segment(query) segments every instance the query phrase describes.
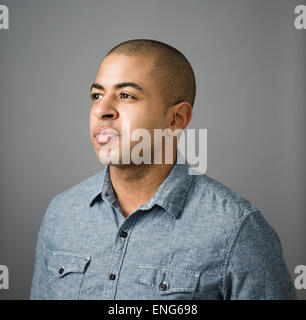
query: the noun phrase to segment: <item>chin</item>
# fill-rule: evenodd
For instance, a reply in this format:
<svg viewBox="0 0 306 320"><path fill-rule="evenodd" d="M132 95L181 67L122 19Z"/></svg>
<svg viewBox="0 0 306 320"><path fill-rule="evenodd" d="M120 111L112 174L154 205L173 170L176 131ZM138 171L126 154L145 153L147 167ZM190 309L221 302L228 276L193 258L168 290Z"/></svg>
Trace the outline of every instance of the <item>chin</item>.
<svg viewBox="0 0 306 320"><path fill-rule="evenodd" d="M115 165L119 165L121 161L119 152L119 148L113 148L109 146L105 145L106 146L102 146L98 151L98 158L100 162L101 163L105 165L106 164Z"/></svg>

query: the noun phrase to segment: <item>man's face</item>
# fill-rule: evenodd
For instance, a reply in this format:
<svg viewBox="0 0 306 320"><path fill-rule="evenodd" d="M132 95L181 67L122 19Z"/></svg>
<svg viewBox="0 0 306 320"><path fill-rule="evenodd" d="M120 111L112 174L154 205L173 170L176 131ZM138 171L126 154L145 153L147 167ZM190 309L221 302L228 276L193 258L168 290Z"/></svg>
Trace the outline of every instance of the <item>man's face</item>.
<svg viewBox="0 0 306 320"><path fill-rule="evenodd" d="M165 114L166 107L163 102L161 88L151 77L154 61L154 57L146 57L128 56L121 54L111 54L104 59L100 67L91 92L93 100L92 107L90 114L90 133L92 142L97 156L102 163L109 163L113 161L113 153L119 150L119 163L121 163L122 155L122 150L121 145L129 143L131 152L138 141L122 140L123 136L129 136L135 129L142 128L147 129L153 138L155 129L162 129L167 128L168 120L167 114ZM115 135L99 135L99 128L106 127L114 130ZM123 135L122 120L129 120L130 126L130 132Z"/></svg>

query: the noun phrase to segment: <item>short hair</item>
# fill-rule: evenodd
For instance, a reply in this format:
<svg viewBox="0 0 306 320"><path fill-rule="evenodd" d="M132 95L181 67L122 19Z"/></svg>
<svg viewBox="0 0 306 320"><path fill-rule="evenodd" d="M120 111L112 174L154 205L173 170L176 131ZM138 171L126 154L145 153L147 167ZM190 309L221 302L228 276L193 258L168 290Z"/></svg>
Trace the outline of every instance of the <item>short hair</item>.
<svg viewBox="0 0 306 320"><path fill-rule="evenodd" d="M154 66L151 75L156 82L161 85L161 88L164 101L167 107L184 101L188 102L193 108L196 91L196 85L195 76L191 65L185 56L177 49L167 44L155 40L143 39L133 39L120 43L110 50L106 55L107 56L113 53L131 56L138 56L151 57L155 58Z"/></svg>

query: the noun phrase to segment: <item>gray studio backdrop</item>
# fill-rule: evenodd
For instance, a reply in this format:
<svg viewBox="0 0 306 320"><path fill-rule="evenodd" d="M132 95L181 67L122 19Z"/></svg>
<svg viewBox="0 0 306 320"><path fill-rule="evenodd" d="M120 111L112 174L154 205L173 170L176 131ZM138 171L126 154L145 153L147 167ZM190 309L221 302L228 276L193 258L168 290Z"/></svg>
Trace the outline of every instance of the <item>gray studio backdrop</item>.
<svg viewBox="0 0 306 320"><path fill-rule="evenodd" d="M33 271L36 240L42 218L51 199L60 192L103 169L95 155L89 137L89 113L90 109L89 88L96 75L99 64L104 54L115 45L127 39L138 38L156 39L177 47L187 56L194 68L197 79L197 95L193 119L188 128L208 128L208 175L223 183L255 204L278 233L282 242L284 255L293 279L297 276L294 272L296 265L306 265L305 168L305 44L306 30L296 30L294 26L294 7L304 1L282 0L173 0L148 1L86 0L45 1L37 0L2 0L9 7L10 30L0 30L0 116L1 169L0 264L9 267L9 290L0 289L0 299L28 299ZM297 290L300 299L306 299L306 290Z"/></svg>

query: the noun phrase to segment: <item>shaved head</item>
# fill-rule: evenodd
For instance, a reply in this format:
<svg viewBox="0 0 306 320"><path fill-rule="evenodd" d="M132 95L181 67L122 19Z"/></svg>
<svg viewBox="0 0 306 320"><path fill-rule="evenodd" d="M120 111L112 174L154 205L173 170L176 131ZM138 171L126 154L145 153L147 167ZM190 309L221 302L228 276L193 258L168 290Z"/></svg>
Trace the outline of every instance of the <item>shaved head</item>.
<svg viewBox="0 0 306 320"><path fill-rule="evenodd" d="M181 52L167 44L158 41L145 39L135 39L126 41L116 46L108 52L106 56L113 54L121 54L129 56L133 56L154 57L154 66L151 75L161 88L164 101L167 107L184 101L190 103L191 107L193 106L195 98L196 88L195 78L193 70L189 62Z"/></svg>

